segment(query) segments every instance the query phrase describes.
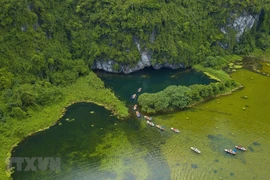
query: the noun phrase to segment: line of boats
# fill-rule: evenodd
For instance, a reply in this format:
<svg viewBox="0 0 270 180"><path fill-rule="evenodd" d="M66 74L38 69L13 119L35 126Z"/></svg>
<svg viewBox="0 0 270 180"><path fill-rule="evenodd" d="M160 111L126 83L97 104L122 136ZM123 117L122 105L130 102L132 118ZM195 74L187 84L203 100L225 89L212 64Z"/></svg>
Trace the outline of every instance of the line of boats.
<svg viewBox="0 0 270 180"><path fill-rule="evenodd" d="M230 149L224 149L224 151L230 154L235 155L236 155L236 150ZM235 148L242 151L246 151L246 148L242 146L237 146L236 144Z"/></svg>
<svg viewBox="0 0 270 180"><path fill-rule="evenodd" d="M152 121L151 123L152 117L146 116L145 114L144 119L148 120L146 122L149 126L158 128L159 130L164 131L165 129L165 127L157 124L155 125ZM138 107L136 103L133 107L133 111L134 110L137 117L140 118L141 116L140 112L138 111ZM236 154L236 150L230 149L224 149L224 151L230 154L234 155ZM194 147L190 147L192 151L197 152L195 153L201 154L201 152L198 148ZM236 144L235 148L242 151L247 151L245 150L247 149L242 146L237 146ZM175 133L179 133L180 132L179 129L178 129L171 127L171 130L175 132ZM131 97L131 99L135 100L137 96L137 94L133 94ZM140 93L142 89L141 87L137 90L138 92L139 93Z"/></svg>
<svg viewBox="0 0 270 180"><path fill-rule="evenodd" d="M235 155L236 154L236 150L230 149L224 149L224 151L230 154ZM199 154L201 154L201 152L198 148L194 147L190 147L192 151L193 150L195 152ZM237 146L236 144L235 148L242 151L246 151L246 148L242 146Z"/></svg>
<svg viewBox="0 0 270 180"><path fill-rule="evenodd" d="M161 130L162 131L166 130L165 129L165 127L157 124L156 125L152 122L150 121L152 121L152 117L146 116L146 115L142 117L148 121L145 122L149 125L153 127L155 127ZM140 112L137 110L138 107L136 103L133 107L133 111L134 110L137 117L140 118L141 116ZM180 132L179 129L178 129L171 127L171 130L175 132L175 133L179 133ZM141 92L141 88L140 89L139 87L138 92Z"/></svg>
<svg viewBox="0 0 270 180"><path fill-rule="evenodd" d="M164 131L165 129L165 127L157 124L156 125L152 122L148 120L147 119L146 123L151 126L154 127L158 128L159 130ZM175 133L179 133L180 131L178 129L171 127L171 130L175 132Z"/></svg>

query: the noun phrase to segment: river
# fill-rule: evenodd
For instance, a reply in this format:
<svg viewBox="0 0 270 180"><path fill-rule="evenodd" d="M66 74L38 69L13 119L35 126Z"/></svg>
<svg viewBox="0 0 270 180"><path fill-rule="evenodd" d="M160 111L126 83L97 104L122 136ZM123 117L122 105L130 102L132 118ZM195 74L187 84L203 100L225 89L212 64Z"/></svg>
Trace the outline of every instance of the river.
<svg viewBox="0 0 270 180"><path fill-rule="evenodd" d="M270 95L268 91L270 84L270 78L245 70L239 70L231 76L246 87L230 95L217 98L187 110L153 117L153 122L165 126L165 132L146 125L145 120L133 117L122 121L118 120L108 111L101 107L87 103L80 103L70 106L65 114L57 125L25 139L12 152L12 157L61 157L61 171L15 171L12 176L15 179L94 179L145 179L149 180L180 179L266 179L270 176L268 169L270 146L269 142L270 138L269 133L270 127L269 123ZM170 84L181 85L190 85L196 83L206 84L210 82L206 77L201 74L191 71L171 71L164 69L160 71L149 70L139 72L129 75L109 75L105 73L98 72L99 76L103 79L106 85L114 90L121 100L127 101L129 106L133 103L129 98L132 93L136 91L138 87L142 87L143 92L155 92L161 90ZM234 145L241 145L247 148L246 152L237 151L235 156L225 153L223 148L234 148ZM190 150L191 145L196 147L203 152L199 155ZM179 134L172 132L169 127L175 127L181 130Z"/></svg>

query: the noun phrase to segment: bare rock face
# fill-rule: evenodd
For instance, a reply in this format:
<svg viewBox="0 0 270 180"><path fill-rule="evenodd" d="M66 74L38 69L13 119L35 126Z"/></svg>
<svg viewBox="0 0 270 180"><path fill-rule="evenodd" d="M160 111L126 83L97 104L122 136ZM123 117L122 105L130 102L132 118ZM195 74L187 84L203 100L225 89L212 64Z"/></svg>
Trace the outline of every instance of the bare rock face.
<svg viewBox="0 0 270 180"><path fill-rule="evenodd" d="M97 61L93 64L92 69L98 69L103 70L107 72L118 73L123 73L128 74L133 72L138 71L146 67L151 67L151 66L155 69L159 69L163 67L174 69L183 68L185 68L184 64L178 63L180 64L171 64L167 62L163 63L158 63L152 64L151 57L151 53L148 51L143 51L145 52L141 52L141 58L139 62L135 65L122 65L112 60L106 61L101 60Z"/></svg>
<svg viewBox="0 0 270 180"><path fill-rule="evenodd" d="M229 21L225 26L220 29L222 33L227 34L227 29L228 27L233 29L237 32L235 36L237 42L239 42L239 40L242 34L247 30L251 29L254 25L257 20L258 22L259 16L261 14L253 15L249 14L245 12L244 11L241 15L237 16L238 15L235 14L231 14L232 17L236 15L237 17L232 20L233 19L229 19Z"/></svg>
<svg viewBox="0 0 270 180"><path fill-rule="evenodd" d="M96 60L92 67L92 69L98 69L103 70L107 72L118 73L123 73L128 74L133 72L138 71L146 67L152 67L155 69L159 69L163 67L174 69L183 68L185 68L186 67L182 64L171 64L167 62L161 63L156 63L152 61L152 52L146 49L141 49L140 43L139 43L137 38L135 36L134 40L134 44L135 43L139 52L141 56L140 62L139 60L136 65L128 65L120 64L115 61L111 60L107 61L100 60ZM155 40L155 36L154 31L151 35L150 40L150 42L153 42Z"/></svg>
<svg viewBox="0 0 270 180"><path fill-rule="evenodd" d="M247 30L252 28L254 24L256 19L251 15L242 15L235 19L235 20L232 25L232 26L237 32L236 36L236 40L239 41L240 36L246 31L244 30Z"/></svg>
<svg viewBox="0 0 270 180"><path fill-rule="evenodd" d="M117 63L112 60L106 61L101 60L99 61L95 61L94 65L93 65L92 69L98 69L103 70L107 72L119 73L117 72L119 71L114 69L116 68L113 68L114 66L118 64L119 63Z"/></svg>

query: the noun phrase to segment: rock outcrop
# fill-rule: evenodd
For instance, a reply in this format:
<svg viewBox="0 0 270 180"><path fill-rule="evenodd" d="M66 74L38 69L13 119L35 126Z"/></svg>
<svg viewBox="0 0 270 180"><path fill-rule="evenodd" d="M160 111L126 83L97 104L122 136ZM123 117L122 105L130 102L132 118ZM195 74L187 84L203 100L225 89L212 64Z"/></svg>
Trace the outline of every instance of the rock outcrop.
<svg viewBox="0 0 270 180"><path fill-rule="evenodd" d="M237 16L234 20L230 19L228 25L227 23L225 27L221 27L221 32L224 32L222 33L227 34L227 29L228 27L233 29L237 32L236 33L235 37L237 42L239 42L239 39L243 33L247 30L251 29L254 25L257 20L258 22L259 16L261 14L253 15L249 14L245 12L244 12L239 16ZM235 14L231 14L232 17L237 15L235 15Z"/></svg>
<svg viewBox="0 0 270 180"><path fill-rule="evenodd" d="M107 72L118 73L123 73L128 74L133 72L138 71L146 67L152 67L155 69L159 69L163 67L174 69L183 68L185 68L185 65L180 63L178 64L172 64L167 62L161 63L156 63L152 61L152 52L146 49L141 49L140 43L139 42L137 38L135 36L134 41L141 56L141 59L134 65L130 65L120 64L113 60L103 61L105 60L96 60L93 65L91 69L96 69L103 70ZM153 31L150 38L150 42L153 42L155 39L155 34Z"/></svg>

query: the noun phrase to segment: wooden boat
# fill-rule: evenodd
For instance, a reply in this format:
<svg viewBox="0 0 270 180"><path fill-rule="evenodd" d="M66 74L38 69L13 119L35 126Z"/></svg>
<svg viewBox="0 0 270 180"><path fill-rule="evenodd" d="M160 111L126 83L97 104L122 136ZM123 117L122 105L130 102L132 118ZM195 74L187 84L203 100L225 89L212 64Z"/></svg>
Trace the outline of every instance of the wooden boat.
<svg viewBox="0 0 270 180"><path fill-rule="evenodd" d="M171 130L177 133L181 132L177 129L172 127L171 127Z"/></svg>
<svg viewBox="0 0 270 180"><path fill-rule="evenodd" d="M135 94L134 93L131 97L132 99L136 99L137 95Z"/></svg>
<svg viewBox="0 0 270 180"><path fill-rule="evenodd" d="M245 148L241 146L237 146L236 144L235 148L240 149L238 150L246 151L246 148Z"/></svg>
<svg viewBox="0 0 270 180"><path fill-rule="evenodd" d="M202 152L200 150L194 147L191 147L191 151L192 150L197 153L200 154Z"/></svg>
<svg viewBox="0 0 270 180"><path fill-rule="evenodd" d="M138 110L137 109L137 105L135 104L133 108L134 111Z"/></svg>
<svg viewBox="0 0 270 180"><path fill-rule="evenodd" d="M163 131L166 129L164 127L160 125L156 125L156 129L157 128Z"/></svg>
<svg viewBox="0 0 270 180"><path fill-rule="evenodd" d="M138 92L141 92L142 88L140 87L138 90Z"/></svg>
<svg viewBox="0 0 270 180"><path fill-rule="evenodd" d="M136 112L136 116L139 117L141 116L139 112L137 110Z"/></svg>
<svg viewBox="0 0 270 180"><path fill-rule="evenodd" d="M153 122L147 121L146 122L147 124L153 127L155 126Z"/></svg>
<svg viewBox="0 0 270 180"><path fill-rule="evenodd" d="M235 155L236 153L237 152L231 149L224 149L225 151L226 152L230 154Z"/></svg>
<svg viewBox="0 0 270 180"><path fill-rule="evenodd" d="M150 121L152 120L152 117L146 116L144 116L144 118Z"/></svg>

